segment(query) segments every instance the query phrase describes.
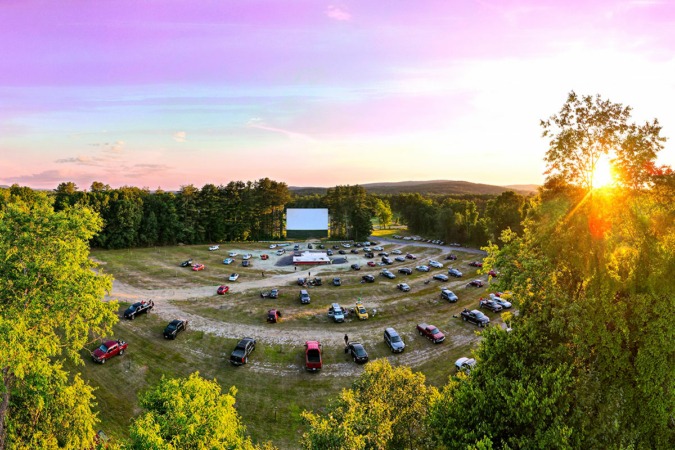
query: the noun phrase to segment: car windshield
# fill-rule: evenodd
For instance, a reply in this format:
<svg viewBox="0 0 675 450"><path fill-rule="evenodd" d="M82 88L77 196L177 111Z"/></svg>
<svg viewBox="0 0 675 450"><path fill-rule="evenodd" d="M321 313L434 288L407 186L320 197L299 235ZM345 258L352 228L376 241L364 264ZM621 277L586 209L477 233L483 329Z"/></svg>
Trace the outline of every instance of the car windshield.
<svg viewBox="0 0 675 450"><path fill-rule="evenodd" d="M486 318L486 317L482 312L476 311L475 316L480 319Z"/></svg>
<svg viewBox="0 0 675 450"><path fill-rule="evenodd" d="M401 338L397 335L393 335L391 338L391 342L400 342L401 340Z"/></svg>
<svg viewBox="0 0 675 450"><path fill-rule="evenodd" d="M365 356L366 354L365 349L361 346L354 346L354 350L357 356Z"/></svg>
<svg viewBox="0 0 675 450"><path fill-rule="evenodd" d="M99 348L102 352L106 353L108 352L108 348L104 345L102 344Z"/></svg>
<svg viewBox="0 0 675 450"><path fill-rule="evenodd" d="M167 330L171 331L176 329L177 328L177 324L173 323L169 323L171 324L168 324L166 328L167 328Z"/></svg>
<svg viewBox="0 0 675 450"><path fill-rule="evenodd" d="M364 314L366 313L366 311L365 307L361 306L359 307L358 308L359 313Z"/></svg>
<svg viewBox="0 0 675 450"><path fill-rule="evenodd" d="M433 328L431 331L431 334L436 335L436 334L440 334L440 332L437 328Z"/></svg>

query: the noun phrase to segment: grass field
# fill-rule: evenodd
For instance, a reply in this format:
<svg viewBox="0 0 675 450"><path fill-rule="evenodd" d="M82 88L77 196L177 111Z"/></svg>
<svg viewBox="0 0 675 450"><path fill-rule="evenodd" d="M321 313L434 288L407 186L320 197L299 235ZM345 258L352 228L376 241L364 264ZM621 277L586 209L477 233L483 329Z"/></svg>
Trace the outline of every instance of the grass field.
<svg viewBox="0 0 675 450"><path fill-rule="evenodd" d="M255 441L270 440L280 448L297 448L303 427L300 415L304 409L321 410L343 388L349 387L361 370L347 359L340 346L324 346L324 372L313 374L304 372L303 338L297 338L297 344L281 344L268 339L260 339L249 364L241 367L230 366L228 358L237 341L193 329L181 334L174 341L163 340L162 331L167 322L154 312L133 321L120 321L115 327L115 336L129 341L129 351L103 365L94 364L85 350L82 354L86 365L74 368L97 389L98 407L102 421L101 428L112 435L125 437L130 420L139 412L136 399L138 394L158 382L162 376L186 376L195 371L207 378L217 380L224 390L237 386L237 409ZM353 272L341 267L326 267L322 269L323 286L311 288L312 304L302 307L297 300L297 287L291 276L286 284L280 285L281 297L274 303L259 298L259 289L240 286L240 291L229 297L212 296L169 301L186 313L218 321L249 325L253 328L262 326L266 309L272 304L284 310L282 323L270 325L267 334L282 333L308 337L315 333L334 334L339 339L346 330L365 344L371 359L387 356L394 365L408 358L413 369L424 373L429 383L441 387L454 372L452 364L457 357L469 355L475 343L476 328L451 317L465 307L475 308L485 289L466 288L462 284L475 277L475 271L466 265L475 255L456 253L461 258L453 263L466 273L461 285L453 288L461 300L453 305L439 299L439 287L448 283L423 283L432 275L416 272L390 281L378 276L375 283L359 284L360 276L368 271ZM113 251L92 250L92 256L103 263L102 268L122 282L147 290L218 285L232 268L222 265L223 253L209 252L206 246L178 246L174 247ZM334 301L350 307L359 296L369 309L376 303L379 314L367 321L353 321L343 324L332 323L326 316L327 307ZM428 258L442 259L446 253L439 249L408 246L401 244L386 246L416 253L420 259L415 262L398 263L391 268L394 273L399 266L411 267ZM404 355L392 356L382 339L381 332L387 326L394 326L407 342ZM446 342L436 346L415 334L415 324L422 321L437 325L447 336ZM179 267L178 263L190 257L214 269L196 273ZM260 267L248 269L239 267L243 279L260 278ZM238 249L261 252L262 244L232 244ZM394 287L401 280L411 285L412 291L405 294ZM341 276L344 286L335 287L329 284L333 276ZM268 273L293 272L292 268L278 267ZM377 274L380 270L378 266L369 273ZM121 303L119 315L127 305ZM488 313L493 320L498 318L496 314Z"/></svg>

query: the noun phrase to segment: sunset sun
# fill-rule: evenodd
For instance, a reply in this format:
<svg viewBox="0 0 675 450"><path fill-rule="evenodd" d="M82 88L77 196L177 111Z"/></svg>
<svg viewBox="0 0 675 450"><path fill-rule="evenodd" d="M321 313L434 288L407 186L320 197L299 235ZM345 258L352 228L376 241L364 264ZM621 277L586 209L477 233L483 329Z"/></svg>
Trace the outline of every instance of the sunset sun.
<svg viewBox="0 0 675 450"><path fill-rule="evenodd" d="M609 159L606 155L602 155L597 162L594 170L592 176L592 184L593 188L601 188L613 184L614 180L612 168Z"/></svg>

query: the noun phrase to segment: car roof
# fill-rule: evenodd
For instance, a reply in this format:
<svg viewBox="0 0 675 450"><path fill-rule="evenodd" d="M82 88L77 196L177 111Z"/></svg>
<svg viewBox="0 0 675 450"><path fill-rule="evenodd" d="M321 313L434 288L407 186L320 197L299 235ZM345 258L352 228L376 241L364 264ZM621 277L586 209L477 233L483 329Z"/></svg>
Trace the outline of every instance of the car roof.
<svg viewBox="0 0 675 450"><path fill-rule="evenodd" d="M391 335L398 335L394 328L390 327L389 327L385 329L386 332Z"/></svg>

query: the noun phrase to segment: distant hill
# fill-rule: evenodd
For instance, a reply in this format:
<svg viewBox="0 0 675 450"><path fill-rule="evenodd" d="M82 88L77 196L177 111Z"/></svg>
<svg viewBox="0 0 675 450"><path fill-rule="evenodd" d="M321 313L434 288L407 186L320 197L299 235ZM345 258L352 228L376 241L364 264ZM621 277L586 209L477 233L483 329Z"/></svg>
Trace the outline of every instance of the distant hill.
<svg viewBox="0 0 675 450"><path fill-rule="evenodd" d="M429 181L414 181L371 183L361 185L370 193L375 194L390 194L409 193L432 194L451 194L460 195L464 194L475 195L498 195L506 191L512 190L524 195L535 192L537 187L536 185L527 185L499 186L467 182L466 181L433 180ZM302 187L290 186L289 189L294 193L298 195L310 195L315 194L324 195L328 189L323 187Z"/></svg>

